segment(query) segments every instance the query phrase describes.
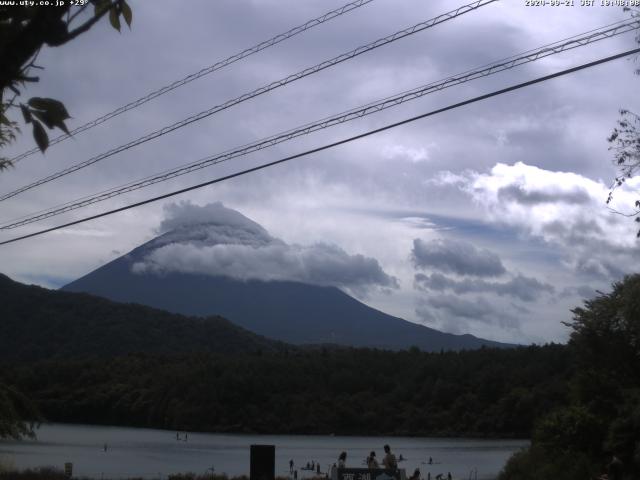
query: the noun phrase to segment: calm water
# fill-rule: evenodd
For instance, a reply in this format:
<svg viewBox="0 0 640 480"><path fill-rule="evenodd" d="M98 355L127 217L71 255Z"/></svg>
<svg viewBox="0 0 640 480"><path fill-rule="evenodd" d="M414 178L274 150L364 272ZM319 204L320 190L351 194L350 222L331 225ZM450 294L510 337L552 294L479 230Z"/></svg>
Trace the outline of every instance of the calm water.
<svg viewBox="0 0 640 480"><path fill-rule="evenodd" d="M216 434L188 433L188 441L176 440L176 432L161 430L62 424L46 424L37 431L37 441L0 441L0 461L21 468L41 466L55 466L61 468L66 461L74 464L74 476L86 476L94 478L123 478L135 476L164 479L169 474L189 471L202 474L213 466L216 472L231 475L249 474L249 445L254 444L271 444L276 446L276 475L288 475L288 461L293 458L297 469L312 460L321 464L322 473L335 462L342 449L348 452L347 467L360 467L369 451L375 450L379 460L383 453L382 445L389 443L397 457L401 454L407 459L399 464L410 473L419 466L424 479L430 471L433 477L437 474L451 472L454 479L469 479L470 471L477 469L479 479L492 479L496 476L510 455L529 443L523 440L498 440L362 437ZM436 464L430 466L423 463L431 456ZM305 478L307 472L298 470L298 478Z"/></svg>

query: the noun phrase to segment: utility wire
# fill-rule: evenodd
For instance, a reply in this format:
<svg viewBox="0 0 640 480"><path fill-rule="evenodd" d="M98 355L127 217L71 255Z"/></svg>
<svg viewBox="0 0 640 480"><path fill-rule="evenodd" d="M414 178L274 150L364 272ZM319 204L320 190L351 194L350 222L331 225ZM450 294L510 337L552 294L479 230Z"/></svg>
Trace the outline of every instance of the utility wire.
<svg viewBox="0 0 640 480"><path fill-rule="evenodd" d="M204 111L150 133L144 136L86 160L1 196L0 201L6 200L19 194L96 163L104 159L154 139L248 100L348 60L367 52L437 25L499 0L477 0L469 4L412 26L333 58L276 81Z"/></svg>
<svg viewBox="0 0 640 480"><path fill-rule="evenodd" d="M270 167L354 141L428 117L500 95L552 79L635 54L640 52L640 47L631 50L597 60L525 82L514 85L435 110L394 123L363 133L274 161L214 179L195 185L118 208L29 234L0 242L0 246L30 238L71 226L124 211L174 196Z"/></svg>
<svg viewBox="0 0 640 480"><path fill-rule="evenodd" d="M98 118L84 124L71 131L69 135L63 134L50 140L49 147L105 122L125 112L138 107L149 101L211 73L277 44L288 39L369 3L374 0L357 0L331 11L260 43L213 64L172 83L164 86L138 99L116 109ZM13 163L17 162L41 150L35 147L9 160Z"/></svg>
<svg viewBox="0 0 640 480"><path fill-rule="evenodd" d="M581 36L574 36L568 41L561 41L505 59L423 86L329 117L224 152L212 155L186 165L174 168L127 184L12 220L0 226L0 230L9 230L55 216L115 197L126 193L140 189L257 151L320 130L344 123L394 107L432 93L482 77L491 75L565 51L587 45L591 43L640 28L640 20L626 21L603 27L599 30L592 30Z"/></svg>

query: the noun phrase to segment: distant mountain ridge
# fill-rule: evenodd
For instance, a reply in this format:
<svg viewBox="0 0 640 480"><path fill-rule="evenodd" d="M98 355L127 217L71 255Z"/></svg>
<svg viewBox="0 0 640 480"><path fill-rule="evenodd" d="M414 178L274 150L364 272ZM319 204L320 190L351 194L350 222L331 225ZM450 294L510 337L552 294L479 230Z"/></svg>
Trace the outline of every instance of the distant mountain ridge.
<svg viewBox="0 0 640 480"><path fill-rule="evenodd" d="M0 361L29 361L45 359L63 359L97 357L112 357L134 353L164 354L209 353L230 353L279 351L287 348L284 344L264 338L243 329L220 317L194 318L158 310L146 306L121 304L87 294L56 291L16 282L0 273Z"/></svg>
<svg viewBox="0 0 640 480"><path fill-rule="evenodd" d="M64 286L63 291L88 293L104 297L117 302L137 303L180 314L194 316L219 315L244 328L263 336L295 344L316 344L329 343L347 346L392 349L404 349L414 346L427 351L473 349L483 347L509 347L513 346L468 335L448 334L389 315L365 305L337 288L303 283L295 281L240 279L205 274L146 270L138 268L148 256L161 247L174 244L203 245L219 240L222 231L224 236L248 236L247 232L269 236L259 225L235 211L224 209L242 218L231 217L231 223L246 222L241 229L205 223L171 230L134 249L129 253ZM247 240L243 237L238 242L254 241L253 237Z"/></svg>

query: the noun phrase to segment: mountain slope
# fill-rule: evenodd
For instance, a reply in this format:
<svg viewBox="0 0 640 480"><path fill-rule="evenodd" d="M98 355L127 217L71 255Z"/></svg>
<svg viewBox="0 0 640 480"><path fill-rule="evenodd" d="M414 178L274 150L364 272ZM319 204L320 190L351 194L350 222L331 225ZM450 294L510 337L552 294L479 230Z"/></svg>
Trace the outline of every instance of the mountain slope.
<svg viewBox="0 0 640 480"><path fill-rule="evenodd" d="M251 352L280 350L285 346L244 330L221 317L193 318L166 312L144 306L120 304L90 295L48 290L40 287L23 285L0 274L0 359L28 361L42 359L116 356L134 352L164 354L200 352L219 353Z"/></svg>
<svg viewBox="0 0 640 480"><path fill-rule="evenodd" d="M486 346L510 346L467 335L456 335L444 333L391 316L367 306L336 288L288 281L239 280L224 276L215 276L191 273L145 271L134 274L134 265L159 248L178 242L202 242L202 224L195 235L192 230L170 232L158 237L62 288L66 291L86 292L120 302L134 302L177 313L202 316L217 314L229 319L235 324L261 335L291 343L302 344L332 343L350 346L401 349L416 346L426 351L471 349Z"/></svg>

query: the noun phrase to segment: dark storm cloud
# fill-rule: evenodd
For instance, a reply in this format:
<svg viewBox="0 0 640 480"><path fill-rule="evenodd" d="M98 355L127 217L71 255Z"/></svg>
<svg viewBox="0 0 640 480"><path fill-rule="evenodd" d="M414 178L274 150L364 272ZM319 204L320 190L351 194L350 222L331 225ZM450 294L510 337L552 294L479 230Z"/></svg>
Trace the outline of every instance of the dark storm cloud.
<svg viewBox="0 0 640 480"><path fill-rule="evenodd" d="M493 304L481 296L474 299L462 299L456 296L444 294L423 299L416 308L416 314L425 321L432 323L437 320L446 324L451 330L461 330L456 325L466 326L470 322L479 322L494 325L498 325L503 328L515 329L519 327L520 321L517 317L508 313L502 306Z"/></svg>
<svg viewBox="0 0 640 480"><path fill-rule="evenodd" d="M134 264L133 269L136 273L153 272L158 273L169 272L193 273L229 277L241 280L257 279L267 281L297 281L310 284L338 286L346 288L359 295L365 295L370 288L398 288L398 282L396 278L386 274L376 259L358 254L351 255L336 245L325 243L306 245L288 244L281 240L270 236L264 228L236 211L225 207L219 202L199 207L190 203L171 204L165 210L166 216L159 229L165 233L149 245L149 251L141 262Z"/></svg>
<svg viewBox="0 0 640 480"><path fill-rule="evenodd" d="M419 269L434 268L446 272L454 273L460 275L469 275L483 277L493 277L503 275L507 271L498 256L489 250L477 248L471 244L460 240L448 239L437 239L429 241L424 241L420 239L414 239L411 257L414 266Z"/></svg>
<svg viewBox="0 0 640 480"><path fill-rule="evenodd" d="M447 295L442 295L433 297L428 300L429 305L438 310L441 310L452 316L473 319L485 318L495 313L494 309L485 298L480 297L473 301L462 299L458 297Z"/></svg>
<svg viewBox="0 0 640 480"><path fill-rule="evenodd" d="M455 280L439 273L433 273L429 275L419 274L414 275L415 286L419 289L437 291L452 291L458 294L475 293L492 293L502 296L510 296L528 302L532 302L540 298L543 293L554 293L555 289L552 285L538 281L537 279L519 274L505 282L491 282L480 279L469 279Z"/></svg>

